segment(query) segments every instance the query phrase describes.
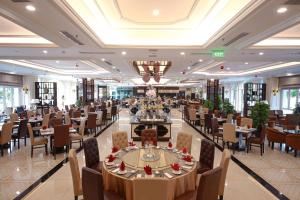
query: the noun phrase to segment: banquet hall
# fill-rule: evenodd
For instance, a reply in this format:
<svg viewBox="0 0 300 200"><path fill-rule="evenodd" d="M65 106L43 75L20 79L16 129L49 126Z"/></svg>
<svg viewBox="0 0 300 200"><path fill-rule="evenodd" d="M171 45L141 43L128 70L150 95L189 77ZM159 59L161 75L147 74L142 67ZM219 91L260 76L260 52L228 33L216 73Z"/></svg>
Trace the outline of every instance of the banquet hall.
<svg viewBox="0 0 300 200"><path fill-rule="evenodd" d="M300 0L0 0L0 200L83 200L277 200L300 200Z"/></svg>

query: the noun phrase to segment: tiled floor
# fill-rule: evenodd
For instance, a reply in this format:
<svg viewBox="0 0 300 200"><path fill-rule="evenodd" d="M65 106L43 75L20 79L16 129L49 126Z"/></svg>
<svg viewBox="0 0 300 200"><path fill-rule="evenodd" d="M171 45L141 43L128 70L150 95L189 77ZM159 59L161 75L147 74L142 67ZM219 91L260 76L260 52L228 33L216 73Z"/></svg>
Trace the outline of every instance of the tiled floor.
<svg viewBox="0 0 300 200"><path fill-rule="evenodd" d="M284 151L279 151L279 144L276 145L273 151L270 146L269 148L266 140L265 147L265 152L263 156L260 156L260 148L252 147L252 150L247 153L244 151L236 152L234 156L245 165L261 177L278 190L290 199L296 200L300 200L300 155L296 159L292 151L288 154ZM221 140L218 144L222 145ZM207 135L211 138L211 135ZM200 128L197 126L198 130ZM282 149L284 149L284 145Z"/></svg>
<svg viewBox="0 0 300 200"><path fill-rule="evenodd" d="M227 179L224 199L233 200L237 199L250 200L256 199L257 200L271 200L276 198L251 177L238 166L234 163L230 162ZM45 182L38 187L24 199L37 200L43 199L48 200L53 199L57 200L62 199L64 200L73 199L73 194L72 181L69 164L68 163ZM115 123L100 135L97 139L99 143L100 155L102 159L111 152L111 133L118 130L126 130L129 134L130 128L128 111L123 110L120 115L120 120ZM200 151L200 142L203 137L187 124L181 120L181 113L174 110L172 114L173 121L172 130L174 142L179 131L184 131L193 134L192 155L198 159ZM218 165L221 155L220 151L216 149L215 160L215 165ZM78 155L80 167L84 166L83 150ZM162 145L166 145L166 143L159 143Z"/></svg>

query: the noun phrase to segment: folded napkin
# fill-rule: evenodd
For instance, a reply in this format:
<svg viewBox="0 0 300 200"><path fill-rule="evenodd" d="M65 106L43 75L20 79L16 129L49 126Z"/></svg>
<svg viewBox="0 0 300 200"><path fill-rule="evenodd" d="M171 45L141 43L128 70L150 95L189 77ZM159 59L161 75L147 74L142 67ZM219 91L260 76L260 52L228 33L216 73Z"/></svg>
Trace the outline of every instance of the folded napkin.
<svg viewBox="0 0 300 200"><path fill-rule="evenodd" d="M136 146L137 145L132 142L128 142L129 146L134 147L132 146Z"/></svg>
<svg viewBox="0 0 300 200"><path fill-rule="evenodd" d="M182 152L184 154L188 153L187 152L187 148L185 147L183 147Z"/></svg>
<svg viewBox="0 0 300 200"><path fill-rule="evenodd" d="M111 154L106 158L108 158L108 162L113 162L114 161L116 157Z"/></svg>
<svg viewBox="0 0 300 200"><path fill-rule="evenodd" d="M165 176L169 178L173 178L173 176L166 172L167 173L164 173Z"/></svg>
<svg viewBox="0 0 300 200"><path fill-rule="evenodd" d="M152 175L152 168L148 165L147 164L144 168L145 173L148 175Z"/></svg>
<svg viewBox="0 0 300 200"><path fill-rule="evenodd" d="M118 147L113 147L112 149L112 153L114 153L118 152L119 148L118 150Z"/></svg>
<svg viewBox="0 0 300 200"><path fill-rule="evenodd" d="M125 169L125 165L123 161L122 161L119 167L120 171L124 171Z"/></svg>
<svg viewBox="0 0 300 200"><path fill-rule="evenodd" d="M176 171L179 171L180 169L180 165L177 163L173 163L172 165L171 163L171 168Z"/></svg>
<svg viewBox="0 0 300 200"><path fill-rule="evenodd" d="M171 147L173 146L171 142L169 142L168 145L169 148L173 148Z"/></svg>
<svg viewBox="0 0 300 200"><path fill-rule="evenodd" d="M192 158L194 158L190 155L187 155L183 157L183 160L187 162L192 162Z"/></svg>

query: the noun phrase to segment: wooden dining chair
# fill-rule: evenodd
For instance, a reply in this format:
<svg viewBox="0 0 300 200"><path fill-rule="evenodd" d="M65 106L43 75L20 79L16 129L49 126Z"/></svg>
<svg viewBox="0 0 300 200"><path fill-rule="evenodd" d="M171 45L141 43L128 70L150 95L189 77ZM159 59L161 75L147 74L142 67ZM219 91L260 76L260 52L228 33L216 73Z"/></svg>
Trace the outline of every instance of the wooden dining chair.
<svg viewBox="0 0 300 200"><path fill-rule="evenodd" d="M97 129L96 119L97 121L97 114L88 114L87 121L86 120L86 125L85 129L87 129L91 135L94 131L95 137L97 133L96 127Z"/></svg>
<svg viewBox="0 0 300 200"><path fill-rule="evenodd" d="M254 136L253 137L249 137L246 141L247 153L248 153L252 146L260 147L261 156L263 155L264 151L265 135L265 129L261 129L258 137Z"/></svg>
<svg viewBox="0 0 300 200"><path fill-rule="evenodd" d="M184 148L186 148L189 154L190 152L191 154L192 142L192 136L193 138L192 134L187 133L183 132L179 132L177 135L176 145L176 149L180 150L180 151Z"/></svg>
<svg viewBox="0 0 300 200"><path fill-rule="evenodd" d="M145 143L153 143L151 144L156 146L157 144L157 130L155 129L145 129L143 130L142 130L141 134L141 138L142 146L145 146Z"/></svg>
<svg viewBox="0 0 300 200"><path fill-rule="evenodd" d="M227 143L227 147L229 148L229 144L232 144L233 150L233 154L235 151L234 143L235 144L239 142L239 140L236 136L236 128L234 124L228 123L224 123L223 126L223 148L225 147L225 143Z"/></svg>
<svg viewBox="0 0 300 200"><path fill-rule="evenodd" d="M59 126L55 126L54 129L54 135L53 148L52 148L54 159L56 159L56 149L59 148L64 148L65 146L65 151L68 152L69 150L70 139L69 138L69 126L67 125L61 125Z"/></svg>
<svg viewBox="0 0 300 200"><path fill-rule="evenodd" d="M220 132L219 128L218 119L216 118L211 118L211 122L212 126L211 132L213 137L213 142L214 142L216 137L217 141L217 144L219 140L219 137L222 141L223 144L223 134L224 133Z"/></svg>
<svg viewBox="0 0 300 200"><path fill-rule="evenodd" d="M102 171L102 162L100 162L100 156L99 152L97 139L93 137L86 139L83 143L84 154L85 156L85 161L86 167L96 170L100 172Z"/></svg>
<svg viewBox="0 0 300 200"><path fill-rule="evenodd" d="M101 131L103 123L102 121L103 111L96 111L97 115L96 125L97 129L99 126Z"/></svg>
<svg viewBox="0 0 300 200"><path fill-rule="evenodd" d="M68 157L70 164L70 166L72 177L73 186L74 198L76 200L78 199L78 196L83 195L82 188L82 179L81 181L79 166L77 157L75 149L70 149Z"/></svg>
<svg viewBox="0 0 300 200"><path fill-rule="evenodd" d="M19 118L17 113L11 113L10 116L10 120L13 124L17 122L15 121L19 121Z"/></svg>
<svg viewBox="0 0 300 200"><path fill-rule="evenodd" d="M33 131L40 131L40 128L41 130L43 126L44 127L48 128L49 126L50 114L47 114L43 116L42 125L40 126L32 127L33 129Z"/></svg>
<svg viewBox="0 0 300 200"><path fill-rule="evenodd" d="M241 122L240 126L243 127L247 127L252 128L253 126L253 120L250 118L243 117L242 119L241 117Z"/></svg>
<svg viewBox="0 0 300 200"><path fill-rule="evenodd" d="M8 143L9 145L10 153L11 151L11 138L13 123L11 121L7 121L9 122L4 123L2 127L2 131L0 135L1 154L2 157L4 154L4 145Z"/></svg>
<svg viewBox="0 0 300 200"><path fill-rule="evenodd" d="M112 133L112 141L113 147L118 147L116 148L120 149L128 147L128 135L126 131L119 131Z"/></svg>
<svg viewBox="0 0 300 200"><path fill-rule="evenodd" d="M17 140L18 144L18 150L20 147L20 139L24 139L24 144L26 147L26 142L28 131L27 127L28 119L22 119L24 120L20 120L20 122L18 128L16 132L13 132L12 137L12 138L14 142L14 147L16 143Z"/></svg>
<svg viewBox="0 0 300 200"><path fill-rule="evenodd" d="M71 133L70 136L70 148L72 148L72 143L78 143L78 142L80 143L80 147L82 147L83 140L85 131L85 125L86 121L85 119L81 119L79 127L79 132L77 133Z"/></svg>
<svg viewBox="0 0 300 200"><path fill-rule="evenodd" d="M218 193L219 197L219 200L223 200L225 185L227 173L229 164L231 157L230 151L228 149L224 149L222 153L221 161L220 162L219 167L223 168L222 169L221 177L219 185Z"/></svg>
<svg viewBox="0 0 300 200"><path fill-rule="evenodd" d="M215 148L215 144L207 139L202 139L201 141L201 145L200 156L197 168L197 173L200 174L201 174L209 170L213 169L214 160Z"/></svg>
<svg viewBox="0 0 300 200"><path fill-rule="evenodd" d="M32 127L30 123L27 123L28 132L30 137L31 143L31 157L33 157L33 149L40 148L45 148L46 155L48 155L48 139L44 137L34 137L33 131Z"/></svg>

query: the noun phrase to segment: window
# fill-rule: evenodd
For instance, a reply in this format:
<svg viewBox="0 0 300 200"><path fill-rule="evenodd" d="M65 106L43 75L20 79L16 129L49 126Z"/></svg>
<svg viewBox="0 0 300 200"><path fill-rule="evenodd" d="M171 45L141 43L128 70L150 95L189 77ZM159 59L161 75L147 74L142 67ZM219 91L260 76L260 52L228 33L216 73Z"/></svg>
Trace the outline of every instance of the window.
<svg viewBox="0 0 300 200"><path fill-rule="evenodd" d="M284 114L288 114L292 113L294 108L296 107L297 102L300 102L300 89L298 88L293 88L289 89L282 89L281 92L281 109L283 110Z"/></svg>
<svg viewBox="0 0 300 200"><path fill-rule="evenodd" d="M0 85L0 112L5 111L5 108L8 107L15 107L20 105L20 95L21 89L17 87L6 86Z"/></svg>

